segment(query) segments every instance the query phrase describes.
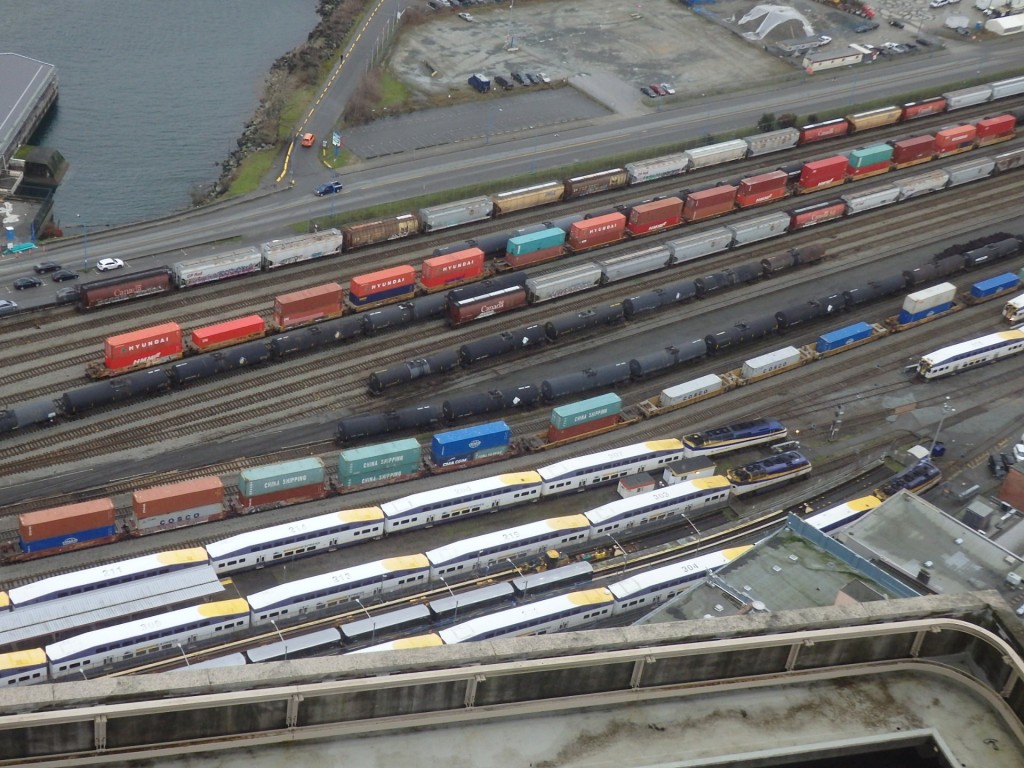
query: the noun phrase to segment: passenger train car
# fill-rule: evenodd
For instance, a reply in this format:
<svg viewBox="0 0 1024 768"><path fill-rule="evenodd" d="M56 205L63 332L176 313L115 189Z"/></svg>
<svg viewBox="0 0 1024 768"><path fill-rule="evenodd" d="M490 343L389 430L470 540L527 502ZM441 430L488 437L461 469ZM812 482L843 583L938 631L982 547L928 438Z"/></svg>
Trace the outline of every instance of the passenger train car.
<svg viewBox="0 0 1024 768"><path fill-rule="evenodd" d="M624 476L656 470L685 457L683 443L675 438L643 442L601 452L567 459L557 463L541 467L537 471L543 480L542 495L547 496L574 491L583 491L587 486L612 482Z"/></svg>
<svg viewBox="0 0 1024 768"><path fill-rule="evenodd" d="M686 457L711 456L747 447L785 439L789 432L780 422L770 419L759 419L711 429L702 432L686 435L683 439Z"/></svg>
<svg viewBox="0 0 1024 768"><path fill-rule="evenodd" d="M389 533L416 527L427 527L457 518L494 511L502 507L540 500L543 481L538 472L510 473L414 494L380 505L385 518L385 531Z"/></svg>
<svg viewBox="0 0 1024 768"><path fill-rule="evenodd" d="M918 372L921 377L928 380L955 374L963 370L995 362L1001 359L1018 354L1024 350L1024 330L1006 330L963 342L934 351L922 357L918 366Z"/></svg>

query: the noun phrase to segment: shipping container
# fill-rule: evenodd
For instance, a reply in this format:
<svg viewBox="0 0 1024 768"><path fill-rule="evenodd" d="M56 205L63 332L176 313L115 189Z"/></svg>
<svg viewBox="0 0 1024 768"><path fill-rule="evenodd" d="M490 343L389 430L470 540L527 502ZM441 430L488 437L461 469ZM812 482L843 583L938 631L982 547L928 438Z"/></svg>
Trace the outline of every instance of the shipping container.
<svg viewBox="0 0 1024 768"><path fill-rule="evenodd" d="M792 148L796 146L800 136L800 130L790 127L746 137L745 140L748 146L748 156L755 156Z"/></svg>
<svg viewBox="0 0 1024 768"><path fill-rule="evenodd" d="M557 429L563 429L573 426L604 418L609 415L622 413L622 399L614 393L607 393L598 396L556 407L552 410L549 423Z"/></svg>
<svg viewBox="0 0 1024 768"><path fill-rule="evenodd" d="M453 301L449 300L447 310L448 323L454 327L472 321L515 310L526 305L527 301L527 290L519 286L510 286L482 294Z"/></svg>
<svg viewBox="0 0 1024 768"><path fill-rule="evenodd" d="M560 181L551 181L516 190L494 194L491 198L493 203L495 216L501 215L552 203L560 201L564 195L564 183Z"/></svg>
<svg viewBox="0 0 1024 768"><path fill-rule="evenodd" d="M944 129L937 131L935 135L936 149L936 157L942 157L970 150L974 147L977 140L977 130L974 125L968 124Z"/></svg>
<svg viewBox="0 0 1024 768"><path fill-rule="evenodd" d="M690 193L686 197L683 213L683 218L688 222L700 221L724 214L733 210L735 203L736 187L729 185L722 185L708 189Z"/></svg>
<svg viewBox="0 0 1024 768"><path fill-rule="evenodd" d="M391 301L413 296L415 292L416 272L412 266L402 265L350 278L348 300L354 307L362 307L382 301Z"/></svg>
<svg viewBox="0 0 1024 768"><path fill-rule="evenodd" d="M850 152L848 156L848 167L852 170L875 165L879 163L891 161L893 154L893 147L888 144L877 144L866 147L855 149Z"/></svg>
<svg viewBox="0 0 1024 768"><path fill-rule="evenodd" d="M672 256L672 263L676 264L698 259L702 257L727 250L732 242L735 233L725 227L718 227L665 242Z"/></svg>
<svg viewBox="0 0 1024 768"><path fill-rule="evenodd" d="M565 180L565 199L571 199L625 187L629 182L629 172L623 167L577 177L573 177Z"/></svg>
<svg viewBox="0 0 1024 768"><path fill-rule="evenodd" d="M516 269L520 269L537 264L539 264L558 259L565 255L566 251L564 246L559 245L530 252L524 255L516 256L506 256L504 260L510 266Z"/></svg>
<svg viewBox="0 0 1024 768"><path fill-rule="evenodd" d="M501 446L507 448L511 439L511 428L501 420L436 434L432 437L431 448L432 456L435 463L441 463L447 459Z"/></svg>
<svg viewBox="0 0 1024 768"><path fill-rule="evenodd" d="M172 265L175 283L179 288L183 288L262 271L263 257L259 249L253 246L222 253L177 262Z"/></svg>
<svg viewBox="0 0 1024 768"><path fill-rule="evenodd" d="M239 494L239 503L245 506L256 506L287 501L292 502L323 497L325 493L324 482L324 462L318 458L305 458L243 470L240 474L238 482Z"/></svg>
<svg viewBox="0 0 1024 768"><path fill-rule="evenodd" d="M223 481L218 477L207 477L137 491L132 494L132 502L137 531L142 534L153 533L178 527L203 523L221 519L226 516Z"/></svg>
<svg viewBox="0 0 1024 768"><path fill-rule="evenodd" d="M384 242L417 234L419 230L419 221L417 217L409 212L400 215L384 219L347 225L342 227L343 243L343 249L347 251L373 244Z"/></svg>
<svg viewBox="0 0 1024 768"><path fill-rule="evenodd" d="M900 188L893 184L844 194L840 197L846 204L846 214L851 215L894 203L899 199Z"/></svg>
<svg viewBox="0 0 1024 768"><path fill-rule="evenodd" d="M575 438L595 432L615 427L619 422L620 418L619 414L612 414L603 418L568 427L564 429L559 429L550 424L547 431L547 441L552 443Z"/></svg>
<svg viewBox="0 0 1024 768"><path fill-rule="evenodd" d="M339 482L342 487L348 488L386 482L392 482L402 478L407 478L419 474L422 470L422 465L419 461L414 464L402 465L361 474L347 475L339 475Z"/></svg>
<svg viewBox="0 0 1024 768"><path fill-rule="evenodd" d="M692 400L723 391L724 386L721 377L715 374L711 374L667 388L661 391L659 398L660 407L671 407Z"/></svg>
<svg viewBox="0 0 1024 768"><path fill-rule="evenodd" d="M913 314L940 306L947 308L951 305L956 294L956 285L946 282L907 295L902 306L902 311Z"/></svg>
<svg viewBox="0 0 1024 768"><path fill-rule="evenodd" d="M789 346L748 360L743 363L741 377L748 381L756 379L763 376L799 365L801 361L801 352L795 347Z"/></svg>
<svg viewBox="0 0 1024 768"><path fill-rule="evenodd" d="M947 171L940 169L934 169L927 172L901 178L896 183L900 190L899 200L902 201L914 197L940 190L946 186L949 177Z"/></svg>
<svg viewBox="0 0 1024 768"><path fill-rule="evenodd" d="M800 190L806 192L822 189L842 184L845 180L848 161L845 155L838 155L804 163L798 183Z"/></svg>
<svg viewBox="0 0 1024 768"><path fill-rule="evenodd" d="M104 347L104 362L106 367L112 371L126 371L136 367L143 367L181 358L183 353L181 327L176 323L166 323L107 338Z"/></svg>
<svg viewBox="0 0 1024 768"><path fill-rule="evenodd" d="M423 225L424 232L431 232L490 218L494 207L492 200L488 197L478 197L451 203L419 209L419 218Z"/></svg>
<svg viewBox="0 0 1024 768"><path fill-rule="evenodd" d="M690 161L689 169L698 169L714 165L742 159L747 155L748 144L743 139L737 139L697 148L690 149L685 152Z"/></svg>
<svg viewBox="0 0 1024 768"><path fill-rule="evenodd" d="M681 221L683 201L677 197L669 197L658 201L635 205L630 210L626 227L627 231L634 235L641 235L677 226Z"/></svg>
<svg viewBox="0 0 1024 768"><path fill-rule="evenodd" d="M1012 138L1015 134L1016 117L1012 114L1005 114L999 116L982 119L976 123L977 134L977 143L979 147L997 143Z"/></svg>
<svg viewBox="0 0 1024 768"><path fill-rule="evenodd" d="M1021 281L1018 276L1012 273L1004 273L972 284L970 291L971 296L975 298L987 298L1007 291L1016 289L1021 285Z"/></svg>
<svg viewBox="0 0 1024 768"><path fill-rule="evenodd" d="M44 541L80 532L112 528L115 524L115 508L112 500L108 498L89 501L19 514L19 534L23 543Z"/></svg>
<svg viewBox="0 0 1024 768"><path fill-rule="evenodd" d="M298 235L262 243L260 247L263 257L264 269L269 270L337 254L341 252L343 243L343 234L338 230L333 228L309 234Z"/></svg>
<svg viewBox="0 0 1024 768"><path fill-rule="evenodd" d="M617 212L599 216L574 223L570 229L568 239L569 247L577 252L619 241L624 237L626 218L624 214Z"/></svg>
<svg viewBox="0 0 1024 768"><path fill-rule="evenodd" d="M919 102L909 102L902 105L902 116L901 120L905 121L941 113L945 111L947 106L947 100L939 96Z"/></svg>
<svg viewBox="0 0 1024 768"><path fill-rule="evenodd" d="M816 345L816 351L820 353L835 350L852 343L870 338L873 332L873 327L866 322L860 322L820 335Z"/></svg>
<svg viewBox="0 0 1024 768"><path fill-rule="evenodd" d="M551 300L595 287L600 283L602 275L601 269L597 264L587 263L540 276L528 278L526 285L530 303L538 303Z"/></svg>
<svg viewBox="0 0 1024 768"><path fill-rule="evenodd" d="M848 169L847 175L849 180L860 180L885 173L890 171L891 163L888 159L875 164L864 166L854 169Z"/></svg>
<svg viewBox="0 0 1024 768"><path fill-rule="evenodd" d="M412 438L404 439L344 450L340 453L338 463L338 475L348 477L384 471L391 471L396 468L419 464L422 454L422 449L418 441Z"/></svg>
<svg viewBox="0 0 1024 768"><path fill-rule="evenodd" d="M328 283L323 285L286 294L275 297L273 322L276 329L283 330L293 327L339 316L342 312L342 302L344 291L338 283Z"/></svg>
<svg viewBox="0 0 1024 768"><path fill-rule="evenodd" d="M86 310L143 297L155 295L170 291L172 286L172 272L166 266L89 282L80 286L78 292L79 306Z"/></svg>
<svg viewBox="0 0 1024 768"><path fill-rule="evenodd" d="M898 169L930 161L937 152L934 136L930 135L923 135L894 142L892 157L893 167Z"/></svg>
<svg viewBox="0 0 1024 768"><path fill-rule="evenodd" d="M479 279L484 273L484 267L485 257L483 251L478 248L471 248L447 255L429 258L423 261L421 269L421 284L429 291L442 289L449 286Z"/></svg>
<svg viewBox="0 0 1024 768"><path fill-rule="evenodd" d="M73 548L83 544L96 545L108 543L116 540L118 534L116 525L112 524L107 526L70 532L49 538L43 538L30 541L19 539L19 543L23 552L28 553L55 551L65 548Z"/></svg>
<svg viewBox="0 0 1024 768"><path fill-rule="evenodd" d="M191 346L199 352L208 352L223 347L241 343L266 336L266 323L258 314L244 317L197 329L192 332L191 339Z"/></svg>
<svg viewBox="0 0 1024 768"><path fill-rule="evenodd" d="M831 120L805 125L800 130L800 138L799 143L804 144L845 135L849 132L849 123L845 120L841 118L836 118Z"/></svg>
<svg viewBox="0 0 1024 768"><path fill-rule="evenodd" d="M1024 75L1012 78L994 82L990 84L991 90L991 99L994 100L1019 95L1024 93ZM1020 8L1019 3L1013 3L1013 7Z"/></svg>
<svg viewBox="0 0 1024 768"><path fill-rule="evenodd" d="M942 94L947 103L947 111L973 106L987 102L991 100L993 96L993 91L991 85L981 85L968 88L951 91Z"/></svg>
<svg viewBox="0 0 1024 768"><path fill-rule="evenodd" d="M600 283L605 284L625 279L661 269L668 265L671 255L669 249L664 246L655 246L628 253L597 260L596 264L600 267L602 275Z"/></svg>
<svg viewBox="0 0 1024 768"><path fill-rule="evenodd" d="M901 107L895 105L847 115L846 120L851 124L851 132L857 132L887 126L899 122L903 111Z"/></svg>
<svg viewBox="0 0 1024 768"><path fill-rule="evenodd" d="M630 183L635 184L681 174L689 168L690 160L686 152L660 157L652 160L640 161L626 164L625 168L628 173Z"/></svg>
<svg viewBox="0 0 1024 768"><path fill-rule="evenodd" d="M782 212L778 212L750 218L731 224L727 224L725 228L733 234L733 245L743 245L782 235L788 230L790 223L790 216Z"/></svg>
<svg viewBox="0 0 1024 768"><path fill-rule="evenodd" d="M845 202L841 199L837 199L799 208L789 211L791 218L791 230L800 229L841 217L845 211Z"/></svg>
<svg viewBox="0 0 1024 768"><path fill-rule="evenodd" d="M566 231L556 227L551 227L532 233L512 237L508 239L505 256L508 263L517 268L535 263L556 258L561 255L566 238Z"/></svg>
<svg viewBox="0 0 1024 768"><path fill-rule="evenodd" d="M764 204L786 196L787 190L788 175L783 171L773 171L773 172L761 174L746 178L740 181L737 189L736 200L737 205L742 208Z"/></svg>
<svg viewBox="0 0 1024 768"><path fill-rule="evenodd" d="M996 160L992 157L980 157L945 167L949 177L948 187L955 186L991 176L996 166Z"/></svg>

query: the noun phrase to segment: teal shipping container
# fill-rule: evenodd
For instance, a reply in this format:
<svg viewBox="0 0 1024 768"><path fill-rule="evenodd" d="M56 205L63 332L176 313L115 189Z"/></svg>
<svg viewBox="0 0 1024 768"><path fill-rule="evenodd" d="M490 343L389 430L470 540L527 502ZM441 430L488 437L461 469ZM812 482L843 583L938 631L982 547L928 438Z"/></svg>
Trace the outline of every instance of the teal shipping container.
<svg viewBox="0 0 1024 768"><path fill-rule="evenodd" d="M855 169L884 162L891 160L893 153L893 147L888 144L878 144L867 147L851 151L848 156L849 160L849 166Z"/></svg>
<svg viewBox="0 0 1024 768"><path fill-rule="evenodd" d="M421 446L416 440L410 438L345 450L341 452L338 462L338 473L340 477L377 472L419 463L421 459Z"/></svg>
<svg viewBox="0 0 1024 768"><path fill-rule="evenodd" d="M274 494L294 488L318 485L324 482L325 470L323 461L318 458L306 458L243 470L240 474L239 483L240 494L249 499L269 494Z"/></svg>
<svg viewBox="0 0 1024 768"><path fill-rule="evenodd" d="M566 237L566 232L559 228L550 228L537 232L513 237L509 239L506 248L508 254L512 256L520 256L529 254L539 250L558 246L564 244Z"/></svg>
<svg viewBox="0 0 1024 768"><path fill-rule="evenodd" d="M421 466L418 461L414 464L401 467L396 467L355 475L339 476L339 482L344 487L353 487L376 483L396 480L414 475L420 471Z"/></svg>
<svg viewBox="0 0 1024 768"><path fill-rule="evenodd" d="M361 478L386 473L398 472L403 475L413 474L420 471L423 468L421 460L417 459L412 459L400 464L390 464L385 467L380 467L359 472L351 472L341 468L338 473L339 483L346 484L351 480L360 481Z"/></svg>
<svg viewBox="0 0 1024 768"><path fill-rule="evenodd" d="M606 394L556 407L552 411L550 423L556 430L561 430L620 413L622 406L621 398L612 392Z"/></svg>

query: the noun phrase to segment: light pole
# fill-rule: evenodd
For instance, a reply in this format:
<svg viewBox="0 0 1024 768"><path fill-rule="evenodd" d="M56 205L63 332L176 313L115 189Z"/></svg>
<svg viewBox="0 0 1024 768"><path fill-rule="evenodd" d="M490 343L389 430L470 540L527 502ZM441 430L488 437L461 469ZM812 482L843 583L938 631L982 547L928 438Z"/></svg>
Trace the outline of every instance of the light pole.
<svg viewBox="0 0 1024 768"><path fill-rule="evenodd" d="M83 230L83 271L87 269L88 265L88 255L87 251L88 245L88 224L80 223L79 225ZM80 222L81 214L76 214L76 220L77 218Z"/></svg>
<svg viewBox="0 0 1024 768"><path fill-rule="evenodd" d="M623 554L624 561L623 570L625 571L628 566L628 555L624 547L609 533L606 534L608 537Z"/></svg>
<svg viewBox="0 0 1024 768"><path fill-rule="evenodd" d="M949 396L946 396L942 406L942 413L934 436L932 440L929 452L929 460L931 459L940 433L945 419L948 415L955 414L956 410L949 402Z"/></svg>
<svg viewBox="0 0 1024 768"><path fill-rule="evenodd" d="M275 620L271 619L270 622L278 635L279 639L281 643L284 647L284 657L287 661L287 655L288 649L282 634Z"/></svg>
<svg viewBox="0 0 1024 768"><path fill-rule="evenodd" d="M372 618L372 616L367 609L359 599L355 598L354 600L360 607L364 612L368 618Z"/></svg>
<svg viewBox="0 0 1024 768"><path fill-rule="evenodd" d="M184 651L182 645L179 643L175 643L182 655L186 663L186 667L190 667L190 663L187 655Z"/></svg>
<svg viewBox="0 0 1024 768"><path fill-rule="evenodd" d="M518 574L522 579L523 574L517 565L509 558L504 558L513 568Z"/></svg>

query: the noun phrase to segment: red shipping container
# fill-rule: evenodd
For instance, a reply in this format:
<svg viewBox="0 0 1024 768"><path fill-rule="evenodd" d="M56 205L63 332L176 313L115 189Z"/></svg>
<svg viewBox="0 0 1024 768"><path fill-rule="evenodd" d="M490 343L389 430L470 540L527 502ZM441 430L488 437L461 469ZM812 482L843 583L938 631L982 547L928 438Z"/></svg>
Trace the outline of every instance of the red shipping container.
<svg viewBox="0 0 1024 768"><path fill-rule="evenodd" d="M850 179L860 179L885 173L890 170L890 160L885 160L880 162L858 168L848 168L847 174Z"/></svg>
<svg viewBox="0 0 1024 768"><path fill-rule="evenodd" d="M660 221L681 215L683 201L677 197L669 197L662 200L639 204L631 208L628 220L628 225L643 225Z"/></svg>
<svg viewBox="0 0 1024 768"><path fill-rule="evenodd" d="M976 123L978 146L984 146L1014 137L1016 120L1015 115L1007 114L983 119Z"/></svg>
<svg viewBox="0 0 1024 768"><path fill-rule="evenodd" d="M946 98L937 97L921 102L912 102L904 104L901 121L937 114L945 111L947 104Z"/></svg>
<svg viewBox="0 0 1024 768"><path fill-rule="evenodd" d="M847 157L842 155L835 156L805 163L802 169L798 185L803 192L837 185L844 182L847 167L849 162Z"/></svg>
<svg viewBox="0 0 1024 768"><path fill-rule="evenodd" d="M578 437L589 433L608 428L613 427L619 422L620 414L611 414L611 415L592 421L567 427L562 429L558 429L552 425L549 425L547 435L548 442L556 442L562 440Z"/></svg>
<svg viewBox="0 0 1024 768"><path fill-rule="evenodd" d="M283 329L299 324L341 315L344 291L338 283L329 283L320 286L278 296L274 299L274 322L276 328Z"/></svg>
<svg viewBox="0 0 1024 768"><path fill-rule="evenodd" d="M837 218L844 214L846 206L845 202L841 200L835 200L796 209L790 211L791 221L790 229L793 230L808 227L812 225Z"/></svg>
<svg viewBox="0 0 1024 768"><path fill-rule="evenodd" d="M938 131L935 135L935 139L938 156L953 154L970 149L974 146L977 136L977 128L973 125L963 125Z"/></svg>
<svg viewBox="0 0 1024 768"><path fill-rule="evenodd" d="M181 358L183 352L181 327L176 323L165 323L159 325L108 338L105 343L104 354L106 368L116 371L132 367L141 362L154 363Z"/></svg>
<svg viewBox="0 0 1024 768"><path fill-rule="evenodd" d="M531 265L559 258L564 254L564 245L558 245L542 249L523 255L516 255L506 254L505 261L513 267L518 269Z"/></svg>
<svg viewBox="0 0 1024 768"><path fill-rule="evenodd" d="M244 317L197 329L192 332L191 341L194 348L200 351L209 351L221 347L263 337L266 332L266 325L262 317L254 315Z"/></svg>
<svg viewBox="0 0 1024 768"><path fill-rule="evenodd" d="M483 276L485 256L482 250L478 248L470 248L450 254L426 259L423 263L421 271L421 282L425 288L438 288L456 282L461 282L478 278Z"/></svg>
<svg viewBox="0 0 1024 768"><path fill-rule="evenodd" d="M683 214L683 218L689 222L698 221L720 215L731 211L734 207L737 188L730 185L722 185L710 189L689 193L686 197Z"/></svg>
<svg viewBox="0 0 1024 768"><path fill-rule="evenodd" d="M27 542L36 541L111 526L115 524L115 508L111 499L105 498L85 502L21 514L19 518L19 531L22 540Z"/></svg>
<svg viewBox="0 0 1024 768"><path fill-rule="evenodd" d="M846 135L849 131L849 124L845 119L839 118L827 121L808 125L800 129L799 144L804 144L834 137Z"/></svg>
<svg viewBox="0 0 1024 768"><path fill-rule="evenodd" d="M936 152L935 139L930 135L923 135L891 143L893 147L892 163L895 168L902 168L930 161Z"/></svg>
<svg viewBox="0 0 1024 768"><path fill-rule="evenodd" d="M273 504L296 503L323 498L326 494L323 483L291 488L251 497L247 497L240 493L238 497L238 502L243 508L264 506Z"/></svg>
<svg viewBox="0 0 1024 768"><path fill-rule="evenodd" d="M220 477L205 477L173 484L155 487L133 492L132 497L133 510L137 519L143 519L208 505L222 504L224 497L224 487Z"/></svg>
<svg viewBox="0 0 1024 768"><path fill-rule="evenodd" d="M415 269L407 264L367 274L354 277L350 280L349 288L351 295L360 298L366 298L378 293L388 293L403 288L410 288L415 285L416 277Z"/></svg>
<svg viewBox="0 0 1024 768"><path fill-rule="evenodd" d="M625 214L616 212L573 223L570 228L568 239L569 246L574 252L603 245L621 240L624 235L626 220Z"/></svg>
<svg viewBox="0 0 1024 768"><path fill-rule="evenodd" d="M763 204L784 197L787 191L788 174L780 170L745 178L741 181L737 189L736 198L736 204L742 208L750 207Z"/></svg>
<svg viewBox="0 0 1024 768"><path fill-rule="evenodd" d="M527 294L526 289L520 286L513 286L492 292L476 298L462 302L448 302L448 323L454 327L478 319L514 310L527 305Z"/></svg>

